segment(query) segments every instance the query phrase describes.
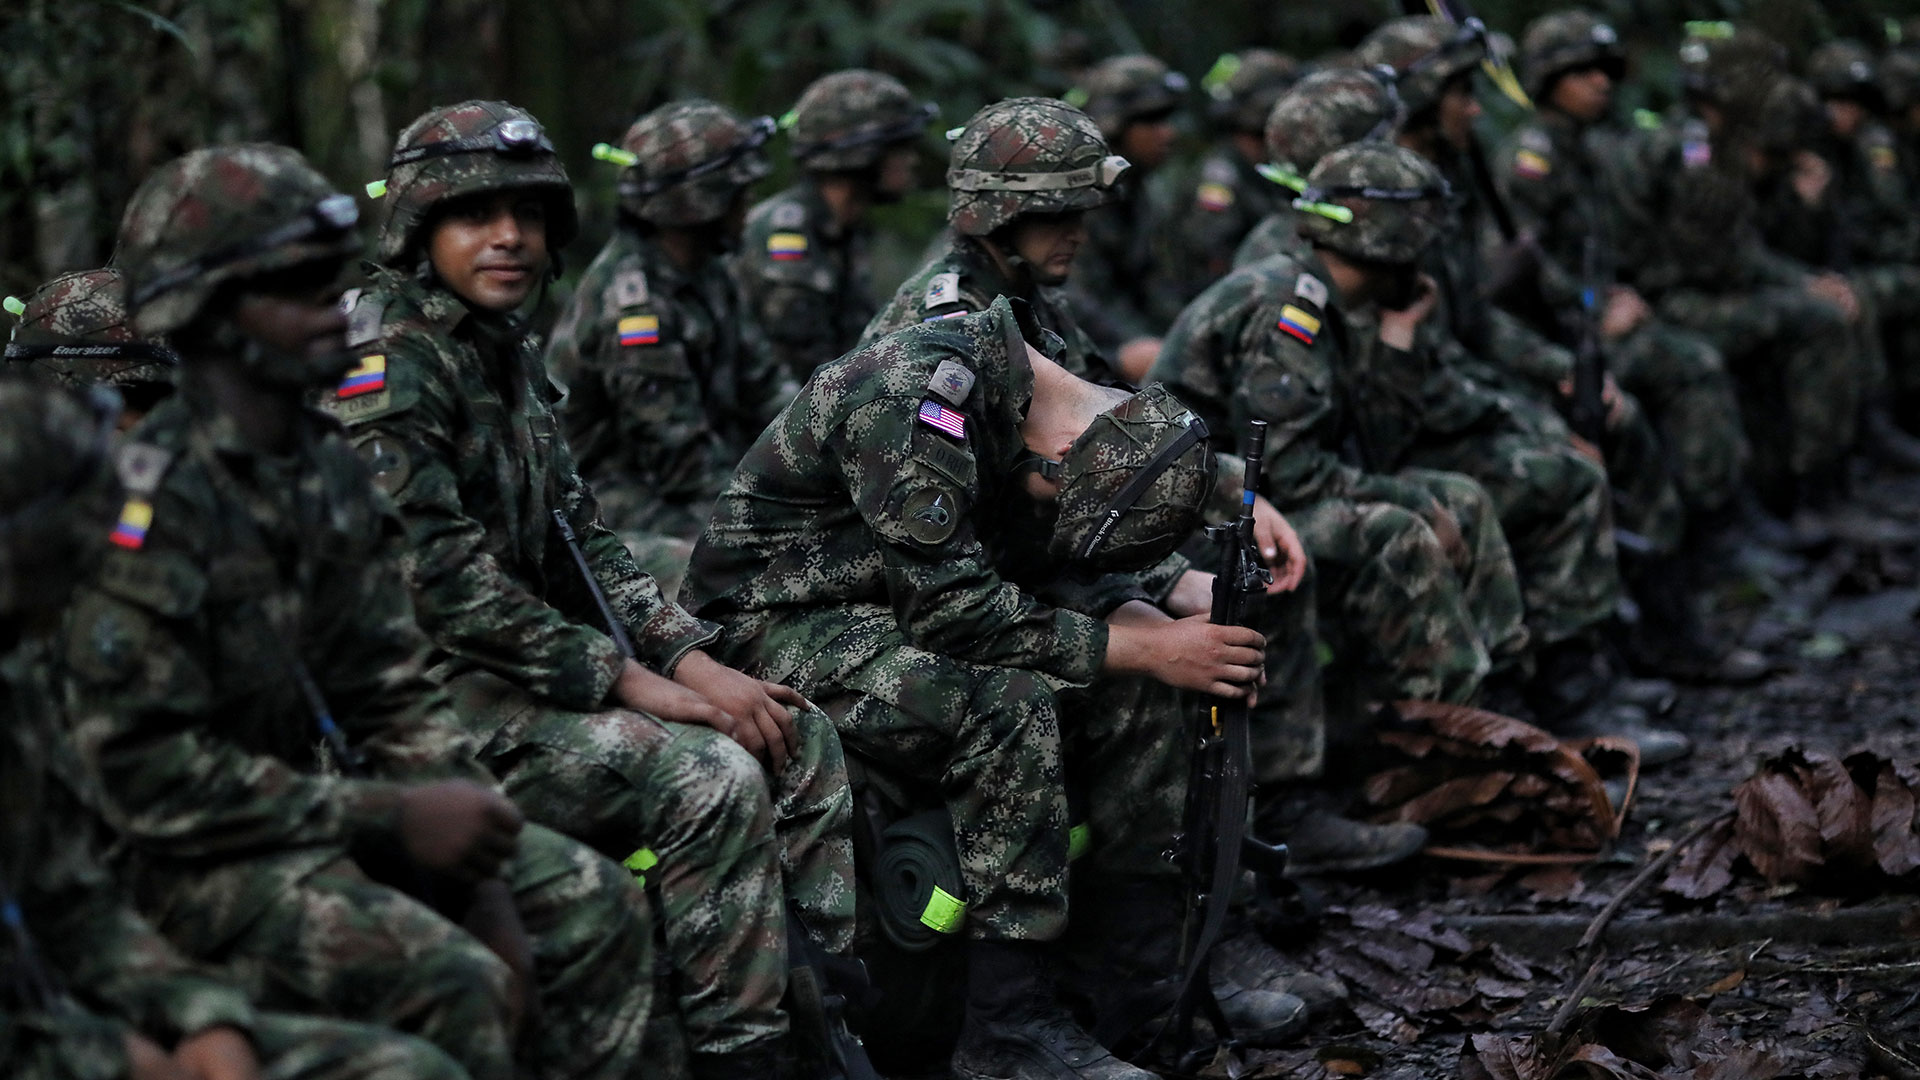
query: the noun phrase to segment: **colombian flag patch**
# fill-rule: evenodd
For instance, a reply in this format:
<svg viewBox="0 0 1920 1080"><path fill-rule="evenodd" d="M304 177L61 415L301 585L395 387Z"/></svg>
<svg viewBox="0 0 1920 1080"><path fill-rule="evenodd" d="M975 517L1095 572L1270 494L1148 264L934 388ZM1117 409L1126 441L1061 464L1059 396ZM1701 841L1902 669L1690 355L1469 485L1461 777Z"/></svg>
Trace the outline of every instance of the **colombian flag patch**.
<svg viewBox="0 0 1920 1080"><path fill-rule="evenodd" d="M1233 206L1235 199L1234 191L1227 185L1215 182L1207 182L1199 185L1196 192L1196 202L1199 208L1211 212L1224 212Z"/></svg>
<svg viewBox="0 0 1920 1080"><path fill-rule="evenodd" d="M342 400L385 389L386 363L384 354L375 354L363 358L357 366L347 374L337 389L336 396Z"/></svg>
<svg viewBox="0 0 1920 1080"><path fill-rule="evenodd" d="M805 258L809 247L809 240L803 233L779 232L770 235L767 242L767 251L771 258L777 261L795 261Z"/></svg>
<svg viewBox="0 0 1920 1080"><path fill-rule="evenodd" d="M1532 150L1522 149L1516 152L1514 159L1514 172L1522 178L1530 180L1541 180L1552 172L1551 162L1543 155Z"/></svg>
<svg viewBox="0 0 1920 1080"><path fill-rule="evenodd" d="M621 318L617 325L620 346L653 345L659 343L659 321L656 315L639 315Z"/></svg>
<svg viewBox="0 0 1920 1080"><path fill-rule="evenodd" d="M124 505L118 522L109 538L112 544L130 550L139 550L144 544L153 516L152 504L138 497L128 499Z"/></svg>
<svg viewBox="0 0 1920 1080"><path fill-rule="evenodd" d="M1321 320L1301 308L1290 304L1283 306L1276 328L1311 346L1315 341L1322 325Z"/></svg>

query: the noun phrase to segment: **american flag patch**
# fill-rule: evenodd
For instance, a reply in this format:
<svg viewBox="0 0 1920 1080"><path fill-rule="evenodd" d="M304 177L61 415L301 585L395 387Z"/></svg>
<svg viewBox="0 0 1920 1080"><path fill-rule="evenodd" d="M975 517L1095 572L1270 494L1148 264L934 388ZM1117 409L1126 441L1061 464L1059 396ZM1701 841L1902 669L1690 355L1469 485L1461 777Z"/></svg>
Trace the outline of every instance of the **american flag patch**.
<svg viewBox="0 0 1920 1080"><path fill-rule="evenodd" d="M963 414L955 410L947 408L932 400L926 400L919 406L918 419L958 439L964 440L966 419Z"/></svg>

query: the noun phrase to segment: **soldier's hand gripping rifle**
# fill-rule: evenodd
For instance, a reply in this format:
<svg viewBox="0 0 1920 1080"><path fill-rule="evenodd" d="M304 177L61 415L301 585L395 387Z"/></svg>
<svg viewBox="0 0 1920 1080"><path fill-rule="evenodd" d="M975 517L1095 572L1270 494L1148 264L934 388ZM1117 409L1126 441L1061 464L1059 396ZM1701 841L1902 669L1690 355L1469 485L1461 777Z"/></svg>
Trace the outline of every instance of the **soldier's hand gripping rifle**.
<svg viewBox="0 0 1920 1080"><path fill-rule="evenodd" d="M1220 936L1244 861L1260 872L1278 874L1284 870L1287 849L1254 841L1246 832L1251 792L1251 762L1248 700L1210 698L1194 717L1190 773L1181 828L1172 853L1185 879L1187 896L1181 948L1182 975L1175 1007L1155 1043L1165 1041L1183 1057L1191 1056L1193 1020L1203 1013L1221 1042L1233 1037L1212 991L1210 955ZM1220 568L1214 581L1211 623L1247 627L1272 578L1255 543L1253 506L1261 484L1266 422L1253 420L1246 444L1243 500L1237 520L1208 528L1208 535L1220 548ZM1183 1071L1196 1063L1182 1060Z"/></svg>
<svg viewBox="0 0 1920 1080"><path fill-rule="evenodd" d="M786 917L789 954L789 1013L811 1069L808 1080L880 1080L859 1038L847 1027L844 1017L850 993L864 993L869 985L864 966L858 961L831 956L809 937L799 914L789 903ZM628 660L638 659L631 639L586 559L574 529L562 510L554 509L551 516L583 584L621 655Z"/></svg>

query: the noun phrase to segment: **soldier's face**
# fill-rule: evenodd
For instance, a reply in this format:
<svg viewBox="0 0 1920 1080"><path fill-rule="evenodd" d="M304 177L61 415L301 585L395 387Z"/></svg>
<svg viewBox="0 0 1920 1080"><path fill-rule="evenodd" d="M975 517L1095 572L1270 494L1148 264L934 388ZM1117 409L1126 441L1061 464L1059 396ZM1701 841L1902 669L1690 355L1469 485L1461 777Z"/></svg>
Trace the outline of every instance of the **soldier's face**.
<svg viewBox="0 0 1920 1080"><path fill-rule="evenodd" d="M1558 110L1583 123L1592 123L1602 118L1610 107L1613 80L1604 68L1592 67L1568 72L1557 80L1551 92L1550 103Z"/></svg>
<svg viewBox="0 0 1920 1080"><path fill-rule="evenodd" d="M1449 82L1438 103L1438 127L1443 138L1456 149L1465 150L1471 146L1475 122L1481 113L1481 107L1472 90L1469 74Z"/></svg>
<svg viewBox="0 0 1920 1080"><path fill-rule="evenodd" d="M915 187L918 153L913 145L895 147L887 152L880 161L875 191L876 201L887 203L896 202Z"/></svg>
<svg viewBox="0 0 1920 1080"><path fill-rule="evenodd" d="M1841 139L1850 139L1857 133L1866 117L1866 111L1862 104L1854 100L1843 98L1833 98L1825 101L1825 109L1832 134Z"/></svg>
<svg viewBox="0 0 1920 1080"><path fill-rule="evenodd" d="M323 382L330 365L336 365L345 357L347 320L338 303L343 290L339 262L327 261L301 266L250 281L236 299L231 318L241 333L273 353L315 363L316 378Z"/></svg>
<svg viewBox="0 0 1920 1080"><path fill-rule="evenodd" d="M1062 214L1031 214L1020 217L1010 228L1008 238L1013 251L1027 263L1035 280L1040 284L1054 286L1064 284L1070 275L1072 264L1087 236L1083 212Z"/></svg>
<svg viewBox="0 0 1920 1080"><path fill-rule="evenodd" d="M546 205L544 199L528 191L489 192L450 202L442 212L429 238L428 251L434 271L447 286L473 307L499 314L519 308L536 289L549 264L546 237Z"/></svg>
<svg viewBox="0 0 1920 1080"><path fill-rule="evenodd" d="M1118 153L1143 172L1156 168L1168 161L1177 132L1171 116L1133 121L1124 129L1119 140Z"/></svg>

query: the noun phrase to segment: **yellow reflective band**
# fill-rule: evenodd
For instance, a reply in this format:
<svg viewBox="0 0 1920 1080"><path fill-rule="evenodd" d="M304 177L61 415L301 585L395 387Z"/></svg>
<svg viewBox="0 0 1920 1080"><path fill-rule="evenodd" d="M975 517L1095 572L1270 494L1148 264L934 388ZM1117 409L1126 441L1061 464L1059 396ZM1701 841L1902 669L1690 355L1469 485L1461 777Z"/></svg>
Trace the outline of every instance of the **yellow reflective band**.
<svg viewBox="0 0 1920 1080"><path fill-rule="evenodd" d="M1070 862L1076 861L1088 852L1091 847L1091 830L1089 825L1083 823L1072 826L1069 835L1068 858Z"/></svg>
<svg viewBox="0 0 1920 1080"><path fill-rule="evenodd" d="M1090 94L1085 88L1075 87L1063 95L1063 100L1076 108L1082 108L1087 104Z"/></svg>
<svg viewBox="0 0 1920 1080"><path fill-rule="evenodd" d="M1304 191L1307 185L1305 178L1288 166L1271 163L1259 163L1255 168L1261 176L1271 182L1291 190L1297 194Z"/></svg>
<svg viewBox="0 0 1920 1080"><path fill-rule="evenodd" d="M654 852L647 848L640 848L622 861L622 866L630 871L639 885L643 887L646 885L645 872L657 866L659 861Z"/></svg>
<svg viewBox="0 0 1920 1080"><path fill-rule="evenodd" d="M13 296L6 296L0 304L7 313L17 317L23 315L26 310L26 306L20 298Z"/></svg>
<svg viewBox="0 0 1920 1080"><path fill-rule="evenodd" d="M1350 224L1353 220L1353 213L1351 209L1337 204L1311 201L1304 199L1295 199L1292 204L1295 209L1315 214L1342 224Z"/></svg>
<svg viewBox="0 0 1920 1080"><path fill-rule="evenodd" d="M607 162L624 167L630 167L638 164L638 157L634 153L604 142L594 144L592 148L591 155L595 160Z"/></svg>
<svg viewBox="0 0 1920 1080"><path fill-rule="evenodd" d="M1228 97L1227 84L1243 65L1241 57L1234 53L1225 53L1218 57L1213 65L1202 78L1201 85L1211 96L1222 98Z"/></svg>
<svg viewBox="0 0 1920 1080"><path fill-rule="evenodd" d="M367 183L364 188L367 195L370 199L382 199L387 191L387 182L383 179Z"/></svg>
<svg viewBox="0 0 1920 1080"><path fill-rule="evenodd" d="M779 118L778 125L779 129L784 130L789 130L797 123L798 115L797 107L788 111Z"/></svg>
<svg viewBox="0 0 1920 1080"><path fill-rule="evenodd" d="M920 918L921 923L939 933L948 934L957 932L964 918L967 904L935 885Z"/></svg>
<svg viewBox="0 0 1920 1080"><path fill-rule="evenodd" d="M1692 37L1714 39L1728 39L1733 37L1735 32L1732 23L1725 21L1698 20L1685 22L1684 27L1686 35Z"/></svg>

